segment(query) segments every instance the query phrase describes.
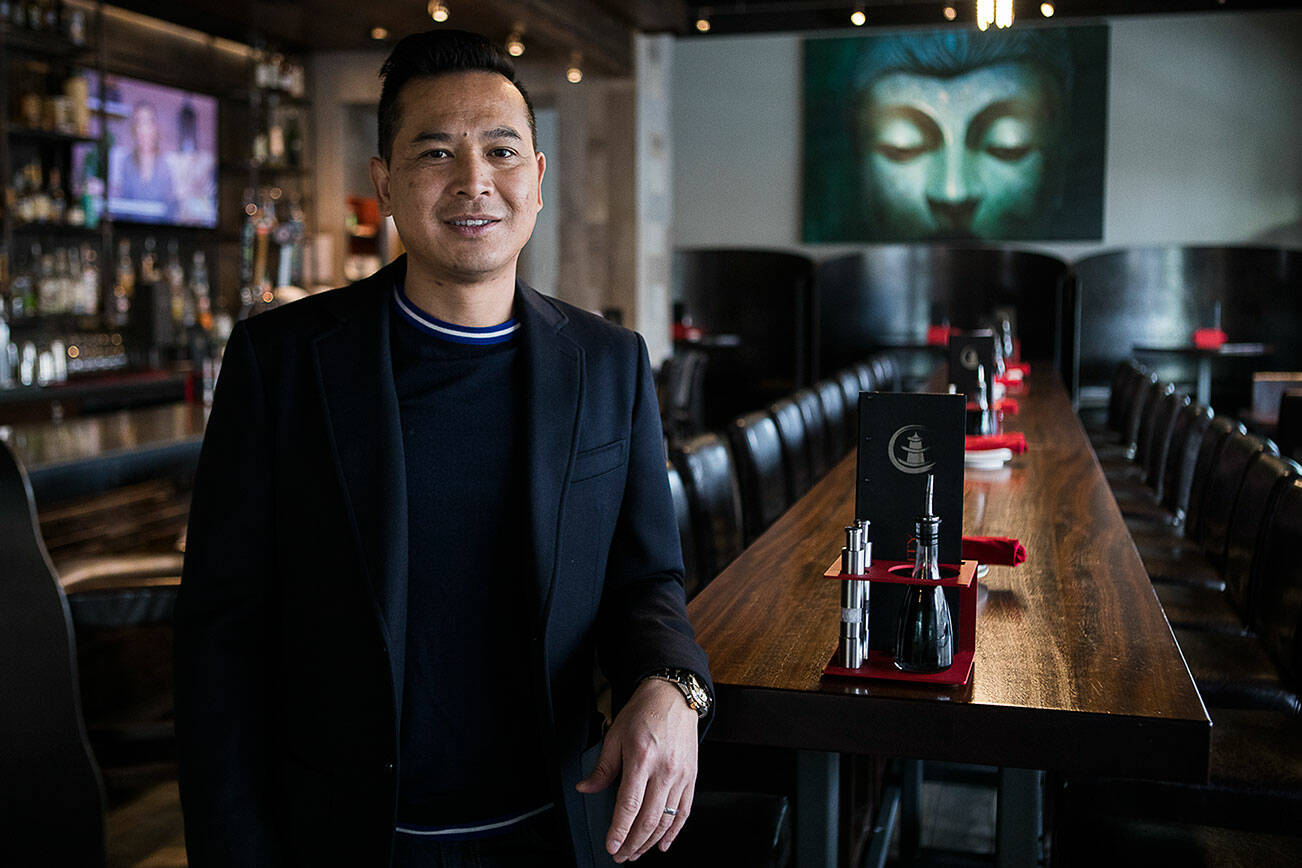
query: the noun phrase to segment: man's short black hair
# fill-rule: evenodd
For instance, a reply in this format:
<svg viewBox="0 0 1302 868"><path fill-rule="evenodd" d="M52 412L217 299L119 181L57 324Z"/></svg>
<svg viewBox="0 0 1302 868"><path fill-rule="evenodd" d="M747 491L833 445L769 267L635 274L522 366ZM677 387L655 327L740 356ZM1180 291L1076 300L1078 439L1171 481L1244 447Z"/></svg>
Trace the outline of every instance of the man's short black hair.
<svg viewBox="0 0 1302 868"><path fill-rule="evenodd" d="M486 71L500 74L514 85L523 97L527 111L532 145L536 151L536 123L533 105L523 84L517 79L514 64L505 51L480 34L455 29L436 29L409 35L398 42L378 73L383 82L378 114L378 137L379 153L386 162L391 158L394 138L402 120L397 99L404 85L413 78L427 78L449 73L468 71Z"/></svg>

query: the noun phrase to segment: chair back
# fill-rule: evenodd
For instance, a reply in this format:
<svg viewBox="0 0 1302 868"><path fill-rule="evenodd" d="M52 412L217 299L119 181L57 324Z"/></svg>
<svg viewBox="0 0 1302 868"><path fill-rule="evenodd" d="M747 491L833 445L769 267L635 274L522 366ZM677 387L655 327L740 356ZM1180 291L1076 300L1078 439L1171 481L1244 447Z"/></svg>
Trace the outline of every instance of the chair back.
<svg viewBox="0 0 1302 868"><path fill-rule="evenodd" d="M1239 503L1239 499L1249 467L1267 448L1267 441L1249 434L1235 433L1228 438L1210 475L1203 513L1203 551L1208 560L1218 568L1224 569L1230 522Z"/></svg>
<svg viewBox="0 0 1302 868"><path fill-rule="evenodd" d="M728 436L735 462L742 501L745 542L748 546L781 515L792 501L783 460L783 450L777 427L767 411L756 411L735 419L728 429Z"/></svg>
<svg viewBox="0 0 1302 868"><path fill-rule="evenodd" d="M866 362L859 362L852 367L859 379L860 387L860 391L871 392L880 390L884 388L880 383L871 365Z"/></svg>
<svg viewBox="0 0 1302 868"><path fill-rule="evenodd" d="M1160 495L1163 503L1173 515L1176 526L1183 526L1189 507L1190 494L1195 466L1203 437L1213 417L1212 409L1203 405L1186 401L1178 413L1168 450Z"/></svg>
<svg viewBox="0 0 1302 868"><path fill-rule="evenodd" d="M1278 495L1298 472L1293 462L1262 451L1252 460L1246 472L1230 524L1226 548L1225 569L1226 594L1247 623L1249 616L1249 603L1254 582L1260 577L1260 571L1254 569L1254 563L1261 549L1261 543Z"/></svg>
<svg viewBox="0 0 1302 868"><path fill-rule="evenodd" d="M827 424L818 395L812 389L802 388L793 393L792 398L800 409L807 434L807 443L811 472L811 480L816 483L827 471L831 464L827 449Z"/></svg>
<svg viewBox="0 0 1302 868"><path fill-rule="evenodd" d="M817 382L814 387L819 397L826 423L826 446L829 464L834 464L845 454L854 435L847 432L847 409L843 393L838 382L828 379Z"/></svg>
<svg viewBox="0 0 1302 868"><path fill-rule="evenodd" d="M684 565L684 589L688 600L694 597L701 587L701 570L699 562L699 556L688 493L677 468L670 459L666 463L668 481L678 530Z"/></svg>
<svg viewBox="0 0 1302 868"><path fill-rule="evenodd" d="M705 586L743 550L744 543L741 501L733 460L723 439L713 432L707 432L689 439L676 449L672 457L688 493L697 545L701 587Z"/></svg>
<svg viewBox="0 0 1302 868"><path fill-rule="evenodd" d="M902 387L900 368L894 356L888 353L878 353L873 359L880 377L879 382L879 388L884 391L900 391Z"/></svg>
<svg viewBox="0 0 1302 868"><path fill-rule="evenodd" d="M793 500L804 494L812 485L812 473L809 454L808 435L800 407L791 398L783 398L771 405L769 411L777 429L784 456L784 465L787 475L788 490Z"/></svg>
<svg viewBox="0 0 1302 868"><path fill-rule="evenodd" d="M1107 425L1110 430L1119 432L1121 429L1123 413L1133 392L1134 387L1144 379L1144 370L1136 361L1128 359L1120 363L1113 377L1109 397Z"/></svg>
<svg viewBox="0 0 1302 868"><path fill-rule="evenodd" d="M847 423L847 434L849 447L853 448L856 442L858 426L858 414L860 386L858 377L854 370L846 368L837 373L836 377L841 389L846 411Z"/></svg>
<svg viewBox="0 0 1302 868"><path fill-rule="evenodd" d="M661 371L661 414L664 430L671 441L686 439L703 430L705 425L705 379L709 356L698 350L680 350L664 361Z"/></svg>
<svg viewBox="0 0 1302 868"><path fill-rule="evenodd" d="M1135 390L1131 397L1123 419L1120 441L1127 449L1127 457L1133 459L1136 453L1141 424L1150 401L1155 397L1154 392L1159 381L1156 375L1148 375Z"/></svg>
<svg viewBox="0 0 1302 868"><path fill-rule="evenodd" d="M1262 553L1259 559L1260 580L1256 584L1257 592L1250 602L1250 623L1279 668L1287 684L1296 691L1302 683L1302 644L1299 640L1299 628L1302 624L1302 558L1297 557L1302 548L1302 478L1295 476L1285 484L1276 501L1262 544Z"/></svg>
<svg viewBox="0 0 1302 868"><path fill-rule="evenodd" d="M102 866L105 862L104 794L99 770L89 746L81 711L74 636L67 605L40 536L29 480L6 443L0 442L0 661L0 694L6 707L0 718L0 849L5 864Z"/></svg>
<svg viewBox="0 0 1302 868"><path fill-rule="evenodd" d="M1139 466L1142 475L1146 470L1152 447L1154 436L1163 399L1175 391L1173 384L1159 381L1149 384L1144 409L1137 430L1134 459Z"/></svg>
<svg viewBox="0 0 1302 868"><path fill-rule="evenodd" d="M1144 480L1154 491L1156 498L1161 499L1165 467L1176 423L1180 410L1190 402L1189 396L1175 391L1173 386L1172 390L1164 394L1158 404L1150 433L1149 446L1144 465Z"/></svg>
<svg viewBox="0 0 1302 868"><path fill-rule="evenodd" d="M1184 535L1195 541L1201 541L1203 536L1203 511L1212 472L1217 464L1221 450L1232 433L1247 433L1242 424L1225 417L1214 417L1209 423L1200 443L1192 479L1187 516L1184 527Z"/></svg>

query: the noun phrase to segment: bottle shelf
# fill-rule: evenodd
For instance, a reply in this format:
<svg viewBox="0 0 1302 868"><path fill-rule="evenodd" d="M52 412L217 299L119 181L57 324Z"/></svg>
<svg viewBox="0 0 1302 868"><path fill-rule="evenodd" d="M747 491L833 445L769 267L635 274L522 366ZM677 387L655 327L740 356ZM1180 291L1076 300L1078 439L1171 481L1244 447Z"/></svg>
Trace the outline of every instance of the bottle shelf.
<svg viewBox="0 0 1302 868"><path fill-rule="evenodd" d="M0 40L7 50L31 56L46 58L93 58L96 52L93 44L77 44L63 34L46 30L32 31L5 25L0 27Z"/></svg>
<svg viewBox="0 0 1302 868"><path fill-rule="evenodd" d="M8 133L11 138L69 144L80 143L94 144L98 145L100 141L97 137L84 136L25 126L10 126Z"/></svg>
<svg viewBox="0 0 1302 868"><path fill-rule="evenodd" d="M46 235L72 238L97 239L101 236L101 229L97 227L93 228L82 225L62 223L44 222L19 223L15 222L12 227L13 235L20 236Z"/></svg>

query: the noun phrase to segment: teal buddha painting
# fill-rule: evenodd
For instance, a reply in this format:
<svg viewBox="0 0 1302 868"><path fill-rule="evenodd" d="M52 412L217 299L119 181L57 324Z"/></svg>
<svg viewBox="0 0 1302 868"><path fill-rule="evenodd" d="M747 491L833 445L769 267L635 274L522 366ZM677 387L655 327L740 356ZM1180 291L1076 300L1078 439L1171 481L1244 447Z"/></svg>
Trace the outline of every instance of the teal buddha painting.
<svg viewBox="0 0 1302 868"><path fill-rule="evenodd" d="M805 42L803 237L804 242L976 240L1100 240L1102 232L1107 86L1108 29L1104 26L1023 28L1004 31L951 30L907 32L870 37L815 39Z"/></svg>

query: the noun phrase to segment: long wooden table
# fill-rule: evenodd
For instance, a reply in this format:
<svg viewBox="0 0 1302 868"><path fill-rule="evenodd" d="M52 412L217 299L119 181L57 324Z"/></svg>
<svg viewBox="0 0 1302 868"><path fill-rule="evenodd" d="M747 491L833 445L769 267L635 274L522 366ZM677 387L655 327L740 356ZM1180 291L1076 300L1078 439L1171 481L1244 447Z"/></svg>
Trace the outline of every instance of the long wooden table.
<svg viewBox="0 0 1302 868"><path fill-rule="evenodd" d="M1027 547L1027 562L1017 567L990 567L978 620L975 668L968 686L952 688L822 676L822 670L838 644L839 588L822 573L838 554L844 526L853 520L855 456L847 456L691 602L688 612L709 658L719 707L708 738L727 742L784 747L810 752L874 754L978 763L1018 769L1042 769L1195 781L1207 779L1211 723L1081 424L1060 381L1045 364L1017 396L1021 413L1005 419L1005 430L1025 432L1030 448L1001 471L968 471L965 478L964 533L1016 537ZM834 776L833 764L815 759L812 766ZM808 837L808 809L798 823ZM805 840L801 865L811 851Z"/></svg>

